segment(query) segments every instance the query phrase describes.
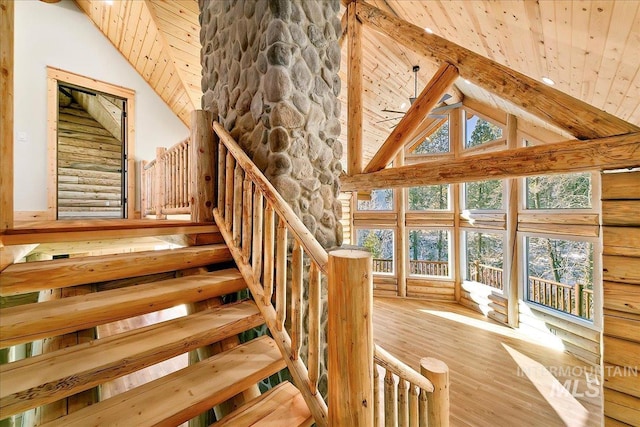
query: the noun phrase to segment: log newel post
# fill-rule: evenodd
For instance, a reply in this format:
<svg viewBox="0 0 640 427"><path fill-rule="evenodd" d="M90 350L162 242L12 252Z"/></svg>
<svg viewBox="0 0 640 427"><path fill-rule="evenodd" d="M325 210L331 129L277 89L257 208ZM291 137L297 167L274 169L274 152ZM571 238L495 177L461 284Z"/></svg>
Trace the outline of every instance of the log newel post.
<svg viewBox="0 0 640 427"><path fill-rule="evenodd" d="M449 367L442 361L434 358L428 357L421 359L420 365L421 369L421 374L431 381L434 387L434 391L427 394L428 408L428 427L449 427L450 404L449 397Z"/></svg>
<svg viewBox="0 0 640 427"><path fill-rule="evenodd" d="M212 130L212 112L202 110L194 110L191 117L191 142L189 147L190 187L190 195L189 200L191 212L191 220L195 222L213 222L213 210L216 198L216 186L214 180L216 176L218 137Z"/></svg>
<svg viewBox="0 0 640 427"><path fill-rule="evenodd" d="M155 185L153 198L155 211L156 215L156 219L166 219L166 215L162 213L165 205L165 180L166 176L165 169L165 163L164 156L167 150L165 147L156 147L155 180Z"/></svg>
<svg viewBox="0 0 640 427"><path fill-rule="evenodd" d="M374 421L373 380L373 357L372 312L373 301L372 258L370 253L356 250L337 250L329 253L328 270L328 330L327 339L329 352L328 363L328 396L329 426L343 426L366 427L372 426Z"/></svg>

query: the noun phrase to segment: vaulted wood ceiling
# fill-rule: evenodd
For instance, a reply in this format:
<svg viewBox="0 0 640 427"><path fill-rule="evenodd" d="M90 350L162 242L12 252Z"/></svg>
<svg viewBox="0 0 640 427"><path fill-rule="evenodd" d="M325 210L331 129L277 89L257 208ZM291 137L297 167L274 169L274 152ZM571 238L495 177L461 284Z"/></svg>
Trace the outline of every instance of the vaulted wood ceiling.
<svg viewBox="0 0 640 427"><path fill-rule="evenodd" d="M370 4L538 80L547 77L553 80L557 89L637 125L640 125L640 61L637 50L640 45L640 0L619 1L441 0L370 0ZM133 65L178 116L188 125L190 110L200 107L200 54L198 8L197 0L115 0L111 6L102 0L75 0L80 7ZM419 90L428 82L439 65L369 29L363 29L364 69L364 160L369 160L389 134L393 121L377 122L396 116L381 111L385 109L406 109L413 92L412 65L420 65ZM521 118L551 130L558 130L507 102L459 78L455 85L455 95L470 104L482 104L515 114ZM346 118L346 42L341 73L343 84L343 122Z"/></svg>

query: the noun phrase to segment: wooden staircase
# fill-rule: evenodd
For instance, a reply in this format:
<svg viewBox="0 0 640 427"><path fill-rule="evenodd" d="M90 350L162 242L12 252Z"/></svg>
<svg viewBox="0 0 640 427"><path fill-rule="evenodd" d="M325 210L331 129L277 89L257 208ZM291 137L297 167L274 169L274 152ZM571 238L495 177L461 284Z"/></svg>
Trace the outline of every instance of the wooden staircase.
<svg viewBox="0 0 640 427"><path fill-rule="evenodd" d="M174 249L13 264L0 273L0 294L5 297L40 292L40 301L0 309L0 349L70 334L184 304L191 308L186 316L91 340L12 362L0 366L0 420L39 407L70 398L113 380L189 352L200 355L207 352L197 351L221 341L220 352L160 378L76 410L70 410L63 416L38 425L55 426L96 426L100 425L175 426L180 425L252 388L259 382L285 368L286 364L274 340L266 335L238 345L237 335L265 323L253 300L243 300L225 304L225 296L246 289L246 283L235 266L226 245L217 243ZM298 389L286 381L264 394L244 402L240 407L217 422L215 426L304 426L313 424L313 419ZM84 290L80 292L62 292L74 296L50 299L51 289L61 291Z"/></svg>

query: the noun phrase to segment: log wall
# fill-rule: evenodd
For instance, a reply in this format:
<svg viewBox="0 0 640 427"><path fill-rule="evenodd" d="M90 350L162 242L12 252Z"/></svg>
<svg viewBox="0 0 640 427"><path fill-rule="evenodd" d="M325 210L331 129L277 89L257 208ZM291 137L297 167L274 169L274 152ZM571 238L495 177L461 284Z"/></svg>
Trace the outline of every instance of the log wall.
<svg viewBox="0 0 640 427"><path fill-rule="evenodd" d="M603 296L604 318L603 347L604 381L604 412L607 424L616 425L616 421L632 425L638 425L640 418L640 374L638 370L640 366L640 216L638 209L640 202L640 171L616 173L602 173L603 270Z"/></svg>
<svg viewBox="0 0 640 427"><path fill-rule="evenodd" d="M57 169L58 179L58 218L87 217L122 217L122 172L122 143L115 138L80 106L74 103L66 107L60 107L58 119Z"/></svg>

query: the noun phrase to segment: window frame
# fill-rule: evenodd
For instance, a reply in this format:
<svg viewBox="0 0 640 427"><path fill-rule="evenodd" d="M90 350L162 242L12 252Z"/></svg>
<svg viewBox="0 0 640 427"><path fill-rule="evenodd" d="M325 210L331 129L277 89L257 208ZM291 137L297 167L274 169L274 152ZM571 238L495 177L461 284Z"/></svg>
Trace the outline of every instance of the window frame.
<svg viewBox="0 0 640 427"><path fill-rule="evenodd" d="M437 184L433 185L427 185L407 187L403 188L406 190L406 197L405 208L407 213L441 213L445 212L449 213L453 212L454 208L453 194L452 187L455 184ZM436 186L440 186L443 185L447 186L447 209L411 209L410 206L409 196L409 192L411 188L429 187Z"/></svg>
<svg viewBox="0 0 640 427"><path fill-rule="evenodd" d="M505 250L507 243L507 234L505 230L498 230L482 228L477 228L461 227L460 232L460 237L461 241L459 246L460 250L460 276L462 284L470 284L474 286L481 286L504 295L508 295L508 291L510 283L504 281L504 275L507 271L506 264L506 255ZM467 268L468 259L467 248L467 238L466 233L471 232L490 234L501 235L503 248L502 252L503 288L502 290L492 287L483 283L471 280L466 276L468 275Z"/></svg>
<svg viewBox="0 0 640 427"><path fill-rule="evenodd" d="M353 227L354 235L354 240L355 244L359 246L358 243L358 231L363 230L390 230L392 233L392 272L388 273L377 272L372 269L373 276L383 277L388 278L392 277L397 279L397 247L398 241L396 233L397 233L397 227L390 225L375 225L358 225ZM366 248L362 249L366 251ZM373 253L372 256L373 261Z"/></svg>
<svg viewBox="0 0 640 427"><path fill-rule="evenodd" d="M423 226L413 226L405 228L406 238L406 255L405 253L406 277L408 278L420 280L436 280L451 281L454 279L453 262L455 254L454 253L454 227L442 227L425 225ZM447 249L448 265L448 276L426 275L412 274L410 266L411 259L410 252L410 238L409 236L411 231L446 231L448 234L448 245Z"/></svg>
<svg viewBox="0 0 640 427"><path fill-rule="evenodd" d="M535 310L555 317L599 332L602 331L603 310L602 303L603 284L602 263L602 245L600 237L591 237L570 235L528 232L518 232L518 237L517 241L519 258L522 268L518 275L518 283L519 287L518 291L520 296L519 300L523 303L531 310ZM528 278L529 274L528 261L528 252L527 237L574 241L588 242L593 244L593 300L594 312L593 321L557 310L535 302L531 302L528 298Z"/></svg>

